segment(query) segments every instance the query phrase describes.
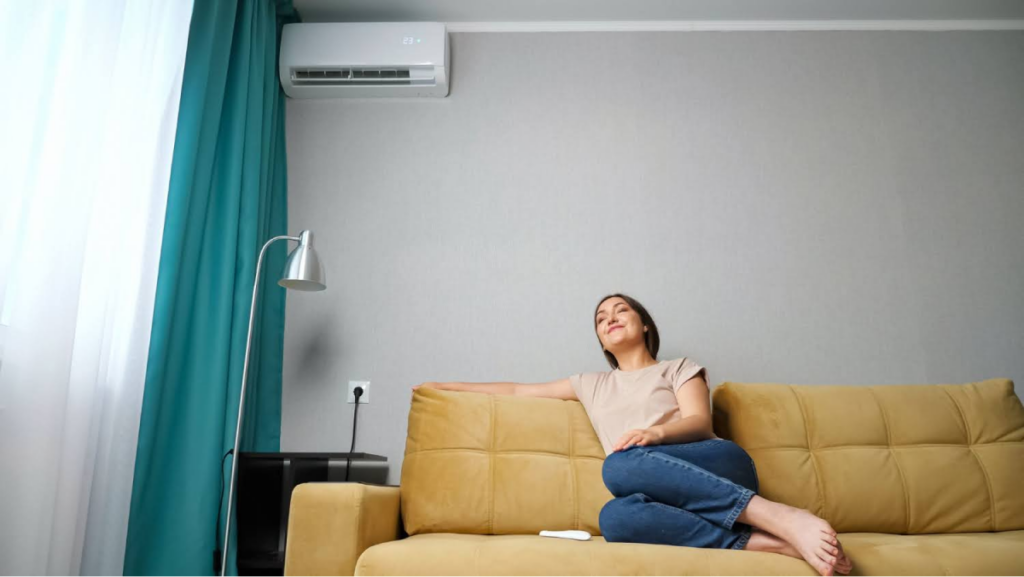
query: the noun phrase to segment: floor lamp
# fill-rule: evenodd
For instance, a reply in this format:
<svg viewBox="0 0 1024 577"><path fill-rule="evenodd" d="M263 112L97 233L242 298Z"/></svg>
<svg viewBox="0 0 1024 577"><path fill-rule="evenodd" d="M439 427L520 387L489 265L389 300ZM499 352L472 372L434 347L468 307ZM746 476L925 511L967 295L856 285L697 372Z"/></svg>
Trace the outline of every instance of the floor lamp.
<svg viewBox="0 0 1024 577"><path fill-rule="evenodd" d="M241 389L239 400L237 422L232 461L224 539L222 544L221 575L226 575L230 531L233 494L235 486L247 377L253 328L261 270L264 256L269 246L276 241L281 240L298 241L298 245L289 255L283 276L277 283L284 288L305 291L321 291L327 289L323 268L313 244L313 232L304 229L298 237L290 236L276 236L265 243L259 255L256 270L250 314Z"/></svg>

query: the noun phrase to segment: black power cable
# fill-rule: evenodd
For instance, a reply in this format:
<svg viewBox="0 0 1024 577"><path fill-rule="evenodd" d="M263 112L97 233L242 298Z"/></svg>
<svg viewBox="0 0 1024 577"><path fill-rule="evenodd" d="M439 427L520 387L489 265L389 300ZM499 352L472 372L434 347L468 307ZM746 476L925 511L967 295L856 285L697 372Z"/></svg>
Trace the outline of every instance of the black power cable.
<svg viewBox="0 0 1024 577"><path fill-rule="evenodd" d="M222 458L221 463L221 472L220 479L221 483L220 490L220 497L218 501L218 508L217 519L215 527L215 547L213 563L215 575L219 575L221 569L222 551L220 545L220 533L221 507L223 499L224 487L224 461L228 456L233 454L233 448L227 451Z"/></svg>
<svg viewBox="0 0 1024 577"><path fill-rule="evenodd" d="M346 460L345 481L348 482L351 465L351 456L355 446L356 436L356 428L359 404L359 400L363 393L363 388L358 386L353 389L353 394L355 401L353 420L353 427L351 447Z"/></svg>
<svg viewBox="0 0 1024 577"><path fill-rule="evenodd" d="M214 571L215 575L220 573L221 569L221 564L222 550L220 546L220 536L221 506L223 501L224 485L224 475L223 471L225 458L233 454L233 449L229 449L222 458L221 463L221 478L220 496L218 503L218 508L217 519L215 527L215 547L213 563ZM353 419L353 429L351 446L346 462L345 481L348 482L351 466L351 455L354 450L356 437L356 431L359 401L364 392L362 387L355 387L353 394L355 399L355 403Z"/></svg>

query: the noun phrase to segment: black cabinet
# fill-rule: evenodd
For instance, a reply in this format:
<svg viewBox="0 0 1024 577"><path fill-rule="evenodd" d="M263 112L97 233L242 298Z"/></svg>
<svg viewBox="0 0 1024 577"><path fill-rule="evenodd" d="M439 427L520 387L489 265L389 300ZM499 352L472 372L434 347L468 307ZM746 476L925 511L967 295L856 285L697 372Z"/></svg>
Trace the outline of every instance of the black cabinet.
<svg viewBox="0 0 1024 577"><path fill-rule="evenodd" d="M242 452L238 461L237 496L237 563L239 575L283 575L289 510L292 490L301 483L336 481L331 471L344 470L348 458L352 463L367 462L387 463L384 456L362 453L264 453Z"/></svg>

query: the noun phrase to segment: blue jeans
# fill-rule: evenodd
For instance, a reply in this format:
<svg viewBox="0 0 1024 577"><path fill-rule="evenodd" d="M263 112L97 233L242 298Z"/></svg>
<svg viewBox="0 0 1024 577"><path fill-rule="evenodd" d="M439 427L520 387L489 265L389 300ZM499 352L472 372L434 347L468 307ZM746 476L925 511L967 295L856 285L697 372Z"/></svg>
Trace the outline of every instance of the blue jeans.
<svg viewBox="0 0 1024 577"><path fill-rule="evenodd" d="M754 462L743 449L731 441L720 439L709 439L691 443L634 447L610 454L604 461L602 472L604 483L615 498L605 505L599 515L600 530L606 541L679 545L695 547L743 549L750 538L751 526L735 521L759 488Z"/></svg>

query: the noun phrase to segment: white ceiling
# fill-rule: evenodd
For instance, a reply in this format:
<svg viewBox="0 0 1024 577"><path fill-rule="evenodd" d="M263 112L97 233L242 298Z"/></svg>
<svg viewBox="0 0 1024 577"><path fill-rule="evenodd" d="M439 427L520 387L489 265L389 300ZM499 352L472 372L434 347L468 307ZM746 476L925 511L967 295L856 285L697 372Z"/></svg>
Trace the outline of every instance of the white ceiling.
<svg viewBox="0 0 1024 577"><path fill-rule="evenodd" d="M543 29L544 22L551 29L573 29L570 23L587 23L581 28L639 29L663 27L671 29L687 22L726 22L819 22L830 28L829 23L848 22L855 27L871 27L881 22L914 28L914 23L927 22L950 28L1024 28L1024 0L293 0L304 22L331 22L437 21L449 23L449 30L484 30Z"/></svg>

